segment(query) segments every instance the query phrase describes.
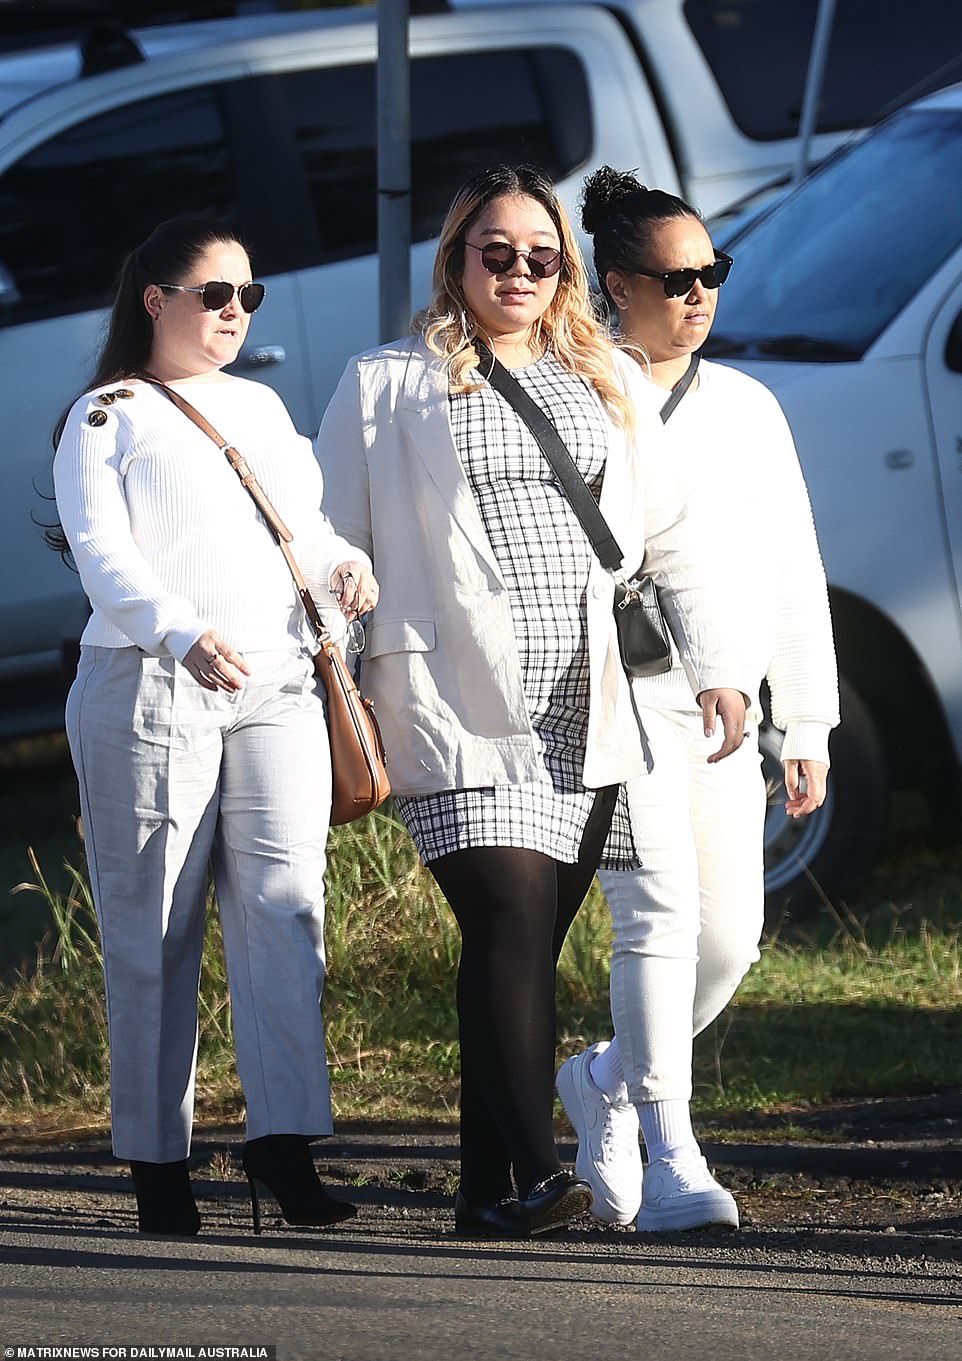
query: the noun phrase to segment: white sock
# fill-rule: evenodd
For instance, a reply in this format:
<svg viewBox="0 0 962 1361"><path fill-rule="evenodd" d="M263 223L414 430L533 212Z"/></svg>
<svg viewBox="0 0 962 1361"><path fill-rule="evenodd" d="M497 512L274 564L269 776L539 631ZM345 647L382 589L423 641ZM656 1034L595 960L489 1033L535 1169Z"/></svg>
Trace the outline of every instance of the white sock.
<svg viewBox="0 0 962 1361"><path fill-rule="evenodd" d="M631 1105L616 1036L607 1046L599 1049L592 1058L589 1065L589 1075L595 1086L607 1096L612 1105L618 1106Z"/></svg>
<svg viewBox="0 0 962 1361"><path fill-rule="evenodd" d="M700 1150L692 1127L689 1102L683 1099L636 1103L649 1164L660 1159L673 1159L683 1155L699 1155Z"/></svg>

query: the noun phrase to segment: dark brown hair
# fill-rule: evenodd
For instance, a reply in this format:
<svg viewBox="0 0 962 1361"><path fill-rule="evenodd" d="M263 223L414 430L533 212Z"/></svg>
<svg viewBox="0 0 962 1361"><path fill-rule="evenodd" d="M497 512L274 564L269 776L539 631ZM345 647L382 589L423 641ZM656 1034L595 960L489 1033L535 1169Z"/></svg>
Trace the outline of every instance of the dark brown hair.
<svg viewBox="0 0 962 1361"><path fill-rule="evenodd" d="M150 283L179 283L187 277L195 263L212 246L237 244L247 249L233 230L206 219L183 217L166 221L157 226L142 244L129 252L122 264L117 280L105 339L92 374L82 391L121 380L147 368L153 342L153 325L144 303L144 291ZM60 523L43 525L46 544L66 558L70 550ZM53 432L54 448L58 445L75 397L59 417Z"/></svg>

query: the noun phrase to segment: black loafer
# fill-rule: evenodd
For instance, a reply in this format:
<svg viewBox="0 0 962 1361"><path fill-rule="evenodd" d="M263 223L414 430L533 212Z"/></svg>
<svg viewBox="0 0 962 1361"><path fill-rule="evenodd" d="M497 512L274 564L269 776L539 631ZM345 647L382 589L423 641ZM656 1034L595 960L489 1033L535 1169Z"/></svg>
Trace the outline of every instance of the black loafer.
<svg viewBox="0 0 962 1361"><path fill-rule="evenodd" d="M455 1228L458 1235L467 1237L526 1239L529 1235L527 1224L521 1213L518 1200L505 1199L488 1206L474 1206L458 1190L455 1201Z"/></svg>
<svg viewBox="0 0 962 1361"><path fill-rule="evenodd" d="M527 1224L528 1231L532 1236L565 1226L573 1219L587 1212L592 1204L593 1194L590 1184L570 1172L563 1170L553 1174L532 1188L530 1195L519 1202L521 1215Z"/></svg>

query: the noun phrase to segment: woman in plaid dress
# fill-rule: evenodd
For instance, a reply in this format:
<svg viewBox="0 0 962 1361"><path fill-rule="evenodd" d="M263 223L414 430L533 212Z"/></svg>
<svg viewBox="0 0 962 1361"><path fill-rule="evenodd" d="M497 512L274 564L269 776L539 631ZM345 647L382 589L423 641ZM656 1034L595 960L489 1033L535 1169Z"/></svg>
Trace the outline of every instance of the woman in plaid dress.
<svg viewBox="0 0 962 1361"><path fill-rule="evenodd" d="M552 1067L555 1045L555 970L562 943L600 862L625 869L638 864L618 786L644 767L644 754L613 632L613 579L604 571L533 437L511 407L490 387L473 343L479 336L555 423L631 563L644 561L663 587L709 724L725 722L725 754L741 741L744 711L739 664L726 657L709 622L715 611L690 548L685 499L668 471L650 453L662 438L655 409L646 410L642 379L608 344L590 309L585 272L568 222L549 182L532 167L484 171L460 190L444 223L435 265L433 302L419 318L416 336L351 360L317 436L325 477L325 510L340 531L370 549L384 594L368 633L363 682L379 708L399 812L457 917L463 940L457 992L461 1051L461 1183L454 1212L460 1233L524 1238L563 1225L590 1205L590 1187L560 1167L552 1128Z"/></svg>

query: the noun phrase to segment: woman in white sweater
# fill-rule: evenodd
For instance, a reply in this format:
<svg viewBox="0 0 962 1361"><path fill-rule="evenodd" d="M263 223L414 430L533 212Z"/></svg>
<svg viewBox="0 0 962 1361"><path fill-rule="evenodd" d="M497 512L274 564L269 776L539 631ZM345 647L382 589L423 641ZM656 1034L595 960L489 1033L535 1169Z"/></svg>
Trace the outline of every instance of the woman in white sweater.
<svg viewBox="0 0 962 1361"><path fill-rule="evenodd" d="M639 1231L682 1229L713 1223L738 1227L735 1199L711 1177L691 1125L692 1038L719 1016L757 955L764 914L763 829L766 801L757 742L759 685L768 679L774 724L785 732L782 753L789 817L804 817L825 798L829 731L838 721L837 675L825 579L806 490L788 425L774 397L762 384L735 370L692 358L710 331L720 288L733 262L716 251L696 211L673 195L646 189L634 177L604 168L586 181L582 221L594 238L596 272L607 297L619 311L621 336L647 375L647 401L662 413L672 456L683 472L700 521L703 547L730 596L743 603L730 641L740 651L752 691L744 744L728 761L711 765L697 705L682 667L632 684L647 745L649 772L628 786L632 826L643 867L635 873L601 873L615 926L610 999L616 1036L569 1059L558 1074L558 1091L579 1137L578 1172L592 1183L594 1213L608 1222L636 1222ZM638 1138L639 1121L648 1159L643 1177ZM772 552L770 527L778 525L779 546Z"/></svg>
<svg viewBox="0 0 962 1361"><path fill-rule="evenodd" d="M197 1039L197 1000L209 860L213 866L229 976L238 1069L248 1108L244 1160L259 1230L255 1180L273 1192L288 1223L319 1226L352 1216L355 1208L329 1196L316 1177L308 1142L333 1128L319 1003L324 975L323 882L330 801L329 749L323 707L312 668L312 636L282 552L221 450L145 374L187 399L246 459L293 534L293 549L312 590L351 619L376 601L377 590L366 555L335 534L320 512L321 478L309 441L298 435L281 400L267 387L222 373L236 358L264 289L252 281L248 253L231 233L204 222L178 220L162 224L124 263L105 344L90 391L72 405L59 434L54 470L60 524L92 607L67 708L67 732L79 780L86 853L102 939L110 1037L113 1147L131 1165L141 1232L195 1234L200 1223L188 1175Z"/></svg>

